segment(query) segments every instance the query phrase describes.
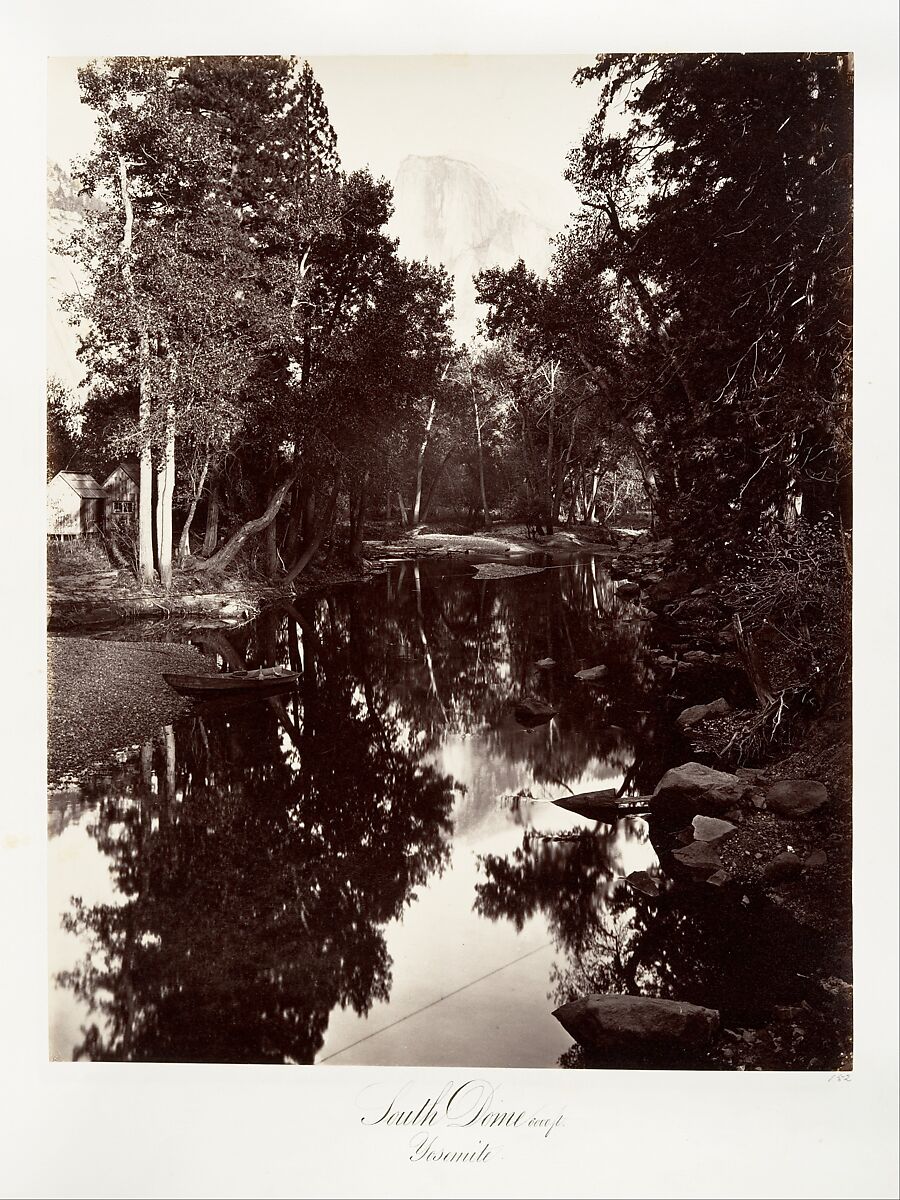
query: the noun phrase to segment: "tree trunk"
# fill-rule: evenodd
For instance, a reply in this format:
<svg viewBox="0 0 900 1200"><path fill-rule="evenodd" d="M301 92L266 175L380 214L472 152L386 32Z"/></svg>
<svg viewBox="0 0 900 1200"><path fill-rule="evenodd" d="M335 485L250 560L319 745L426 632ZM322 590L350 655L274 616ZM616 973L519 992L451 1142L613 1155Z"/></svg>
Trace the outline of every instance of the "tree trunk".
<svg viewBox="0 0 900 1200"><path fill-rule="evenodd" d="M297 561L286 574L284 582L289 585L297 578L308 565L319 548L329 527L331 518L335 514L340 485L340 477L335 482L326 512L315 534L302 551Z"/></svg>
<svg viewBox="0 0 900 1200"><path fill-rule="evenodd" d="M265 529L264 538L264 570L269 580L274 580L278 572L278 514ZM270 459L269 471L270 485L274 485L277 475L278 462L274 451Z"/></svg>
<svg viewBox="0 0 900 1200"><path fill-rule="evenodd" d="M153 508L152 504L153 474L149 427L151 413L149 336L145 317L138 302L132 271L132 240L134 215L128 187L127 163L124 155L119 155L119 178L124 218L121 255L123 276L128 294L134 328L138 334L139 430L140 455L139 534L139 570L141 581L146 584L154 583L153 540Z"/></svg>
<svg viewBox="0 0 900 1200"><path fill-rule="evenodd" d="M368 502L369 472L367 472L360 486L359 494L355 512L351 524L351 534L349 548L349 557L352 562L357 563L361 560L365 528L366 515ZM417 495L417 504L419 499Z"/></svg>
<svg viewBox="0 0 900 1200"><path fill-rule="evenodd" d="M477 447L480 499L484 520L484 528L488 530L491 526L490 514L487 506L484 476L482 433L480 416L478 406L476 388L472 386L473 407L474 411Z"/></svg>
<svg viewBox="0 0 900 1200"><path fill-rule="evenodd" d="M426 521L428 517L436 488L437 485L450 459L453 455L453 450L449 450L445 455L430 483L423 507L422 520Z"/></svg>
<svg viewBox="0 0 900 1200"><path fill-rule="evenodd" d="M592 474L592 485L590 499L586 505L585 518L585 523L590 524L594 522L601 473L599 468L595 468Z"/></svg>
<svg viewBox="0 0 900 1200"><path fill-rule="evenodd" d="M190 555L190 544L189 537L192 524L208 472L210 459L207 454L202 470L199 483L193 495L185 522L180 535L177 555L179 562L183 562Z"/></svg>
<svg viewBox="0 0 900 1200"><path fill-rule="evenodd" d="M314 502L314 489L305 482L299 482L292 488L290 511L286 535L284 539L283 550L285 560L290 562L295 559L303 542L308 522L308 511L310 502ZM294 448L293 465L300 465L299 434Z"/></svg>
<svg viewBox="0 0 900 1200"><path fill-rule="evenodd" d="M421 518L422 489L425 459L436 408L436 397L431 402L425 428L424 436L419 448L417 459L416 484L413 511L413 526L418 526Z"/></svg>
<svg viewBox="0 0 900 1200"><path fill-rule="evenodd" d="M157 548L159 560L160 582L167 591L172 588L172 551L173 547L172 526L172 505L175 477L175 447L174 406L170 401L166 409L166 438L163 456L157 470Z"/></svg>
<svg viewBox="0 0 900 1200"><path fill-rule="evenodd" d="M210 471L210 481L204 539L202 550L203 557L208 557L214 553L218 544L219 500L220 477L217 468Z"/></svg>
<svg viewBox="0 0 900 1200"><path fill-rule="evenodd" d="M557 515L555 510L553 484L553 462L555 450L555 421L556 395L554 390L551 401L548 425L548 440L545 479L545 498L544 505L546 516L546 523L548 535L553 533Z"/></svg>
<svg viewBox="0 0 900 1200"><path fill-rule="evenodd" d="M733 627L739 656L760 704L765 708L775 700L775 694L767 672L749 634L743 628L739 615L735 613L733 617Z"/></svg>
<svg viewBox="0 0 900 1200"><path fill-rule="evenodd" d="M271 581L275 579L278 571L277 516L267 527L264 534L264 570L267 578Z"/></svg>
<svg viewBox="0 0 900 1200"><path fill-rule="evenodd" d="M222 548L208 559L198 564L198 569L202 571L219 571L229 564L241 550L248 540L268 527L275 519L287 494L299 475L299 466L281 483L272 496L264 513L259 517L244 523L228 540Z"/></svg>
<svg viewBox="0 0 900 1200"><path fill-rule="evenodd" d="M141 581L147 585L155 582L153 543L153 474L152 453L148 433L141 433L141 444L139 478L139 569ZM144 386L144 369L141 374L139 413L139 421L142 431L148 427L150 415L150 404L148 388ZM140 340L150 342L144 334Z"/></svg>
<svg viewBox="0 0 900 1200"><path fill-rule="evenodd" d="M405 528L409 528L409 523L407 510L403 500L402 494L398 489L397 493L398 503L400 509L402 526Z"/></svg>

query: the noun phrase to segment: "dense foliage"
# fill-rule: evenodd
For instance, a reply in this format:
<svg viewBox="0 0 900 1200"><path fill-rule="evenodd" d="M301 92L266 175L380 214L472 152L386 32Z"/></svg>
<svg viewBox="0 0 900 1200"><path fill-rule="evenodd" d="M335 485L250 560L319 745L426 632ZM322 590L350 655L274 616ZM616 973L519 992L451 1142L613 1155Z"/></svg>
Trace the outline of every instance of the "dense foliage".
<svg viewBox="0 0 900 1200"><path fill-rule="evenodd" d="M195 570L222 571L242 553L270 577L292 583L325 544L359 557L367 522L376 516L410 525L448 516L470 528L501 518L523 520L536 533L551 533L560 521L602 523L644 509L684 562L729 570L763 530L831 516L849 563L852 69L848 56L832 54L600 55L574 82L597 89L597 110L568 165L581 204L557 242L550 275L540 279L523 264L483 271L475 282L485 313L480 337L464 348L450 335L451 286L443 269L403 259L385 227L392 210L391 187L364 171L343 173L324 95L308 64L278 56L103 60L80 72L83 99L99 117L96 151L76 172L89 202L69 245L94 285L71 303L73 318L89 330L81 349L91 389L79 451L84 465L136 453L143 460L142 573L170 580L173 505L182 532L175 556Z"/></svg>
<svg viewBox="0 0 900 1200"><path fill-rule="evenodd" d="M583 371L595 403L633 445L660 530L674 536L682 555L698 560L725 557L770 514L802 500L804 517L814 520L829 510L849 529L849 453L852 77L846 55L651 55L603 55L575 77L581 85L599 84L599 106L580 147L570 154L569 177L578 190L582 206L558 246L550 280L539 280L523 267L485 273L478 282L492 334L510 337L533 361L558 361L571 377Z"/></svg>

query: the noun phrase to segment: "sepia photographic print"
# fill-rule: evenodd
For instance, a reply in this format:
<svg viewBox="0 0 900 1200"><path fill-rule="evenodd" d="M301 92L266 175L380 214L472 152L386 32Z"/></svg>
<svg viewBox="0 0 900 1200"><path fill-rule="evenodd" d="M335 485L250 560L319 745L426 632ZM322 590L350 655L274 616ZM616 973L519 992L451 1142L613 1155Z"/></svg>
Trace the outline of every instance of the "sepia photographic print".
<svg viewBox="0 0 900 1200"><path fill-rule="evenodd" d="M52 54L47 58L46 397L46 1061L41 1069L99 1087L109 1064L172 1071L241 1067L245 1080L294 1080L305 1105L338 1111L365 1162L395 1161L467 1193L524 1154L549 1160L616 1109L597 1107L599 1089L671 1090L745 1074L741 1088L834 1085L828 1100L853 1089L859 1036L854 913L855 758L854 571L860 519L854 458L857 198L857 47L628 50L596 33L545 53L319 53L293 33L282 42L223 53L149 52ZM849 1165L827 1194L848 1195L865 1175ZM392 1194L384 1175L354 1194ZM608 1194L579 1176L572 1194Z"/></svg>
<svg viewBox="0 0 900 1200"><path fill-rule="evenodd" d="M645 54L585 58L302 59L295 56L123 57L49 63L59 119L93 136L78 159L48 165L53 257L47 461L50 702L51 1057L135 1062L842 1071L852 1067L850 683L853 59L849 53ZM427 86L452 100L459 157L429 152ZM522 129L497 133L479 96L507 90L521 98ZM378 98L419 96L423 110L392 128ZM493 164L489 152L526 143L528 158Z"/></svg>

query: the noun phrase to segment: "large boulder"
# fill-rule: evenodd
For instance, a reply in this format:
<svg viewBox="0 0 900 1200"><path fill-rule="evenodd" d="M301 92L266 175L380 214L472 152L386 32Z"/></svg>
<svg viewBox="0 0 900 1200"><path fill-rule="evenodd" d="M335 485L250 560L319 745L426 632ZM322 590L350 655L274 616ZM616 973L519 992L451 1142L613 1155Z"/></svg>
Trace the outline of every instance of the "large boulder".
<svg viewBox="0 0 900 1200"><path fill-rule="evenodd" d="M828 791L822 783L817 781L801 779L784 781L775 784L766 791L766 807L781 817L792 818L807 817L828 803Z"/></svg>
<svg viewBox="0 0 900 1200"><path fill-rule="evenodd" d="M723 698L719 698L709 703L697 705L686 708L678 715L677 724L682 728L689 728L709 718L726 715L732 711L729 703Z"/></svg>
<svg viewBox="0 0 900 1200"><path fill-rule="evenodd" d="M552 1013L567 1032L586 1049L601 1053L639 1054L701 1048L710 1044L717 1033L720 1018L718 1011L684 1002L641 996L591 994L561 1006Z"/></svg>
<svg viewBox="0 0 900 1200"><path fill-rule="evenodd" d="M704 815L720 815L750 803L755 788L749 781L695 762L688 762L667 772L659 782L651 798L652 806L660 811L693 805L695 812Z"/></svg>

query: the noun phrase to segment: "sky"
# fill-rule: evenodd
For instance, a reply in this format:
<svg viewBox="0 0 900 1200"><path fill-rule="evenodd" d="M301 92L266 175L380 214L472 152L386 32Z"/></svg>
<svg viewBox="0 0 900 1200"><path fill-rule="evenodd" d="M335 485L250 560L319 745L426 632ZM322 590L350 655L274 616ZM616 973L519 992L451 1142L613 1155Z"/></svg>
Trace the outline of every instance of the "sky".
<svg viewBox="0 0 900 1200"><path fill-rule="evenodd" d="M406 155L440 155L469 161L490 175L512 173L535 205L558 227L564 223L574 201L574 192L562 178L568 151L579 143L597 99L591 84L579 89L571 81L574 71L593 60L588 50L582 55L439 55L310 57L312 67L323 88L344 168L350 170L369 165L374 173L392 180ZM48 158L64 166L74 156L88 152L93 138L93 120L89 110L80 104L76 71L87 59L58 57L48 62Z"/></svg>

